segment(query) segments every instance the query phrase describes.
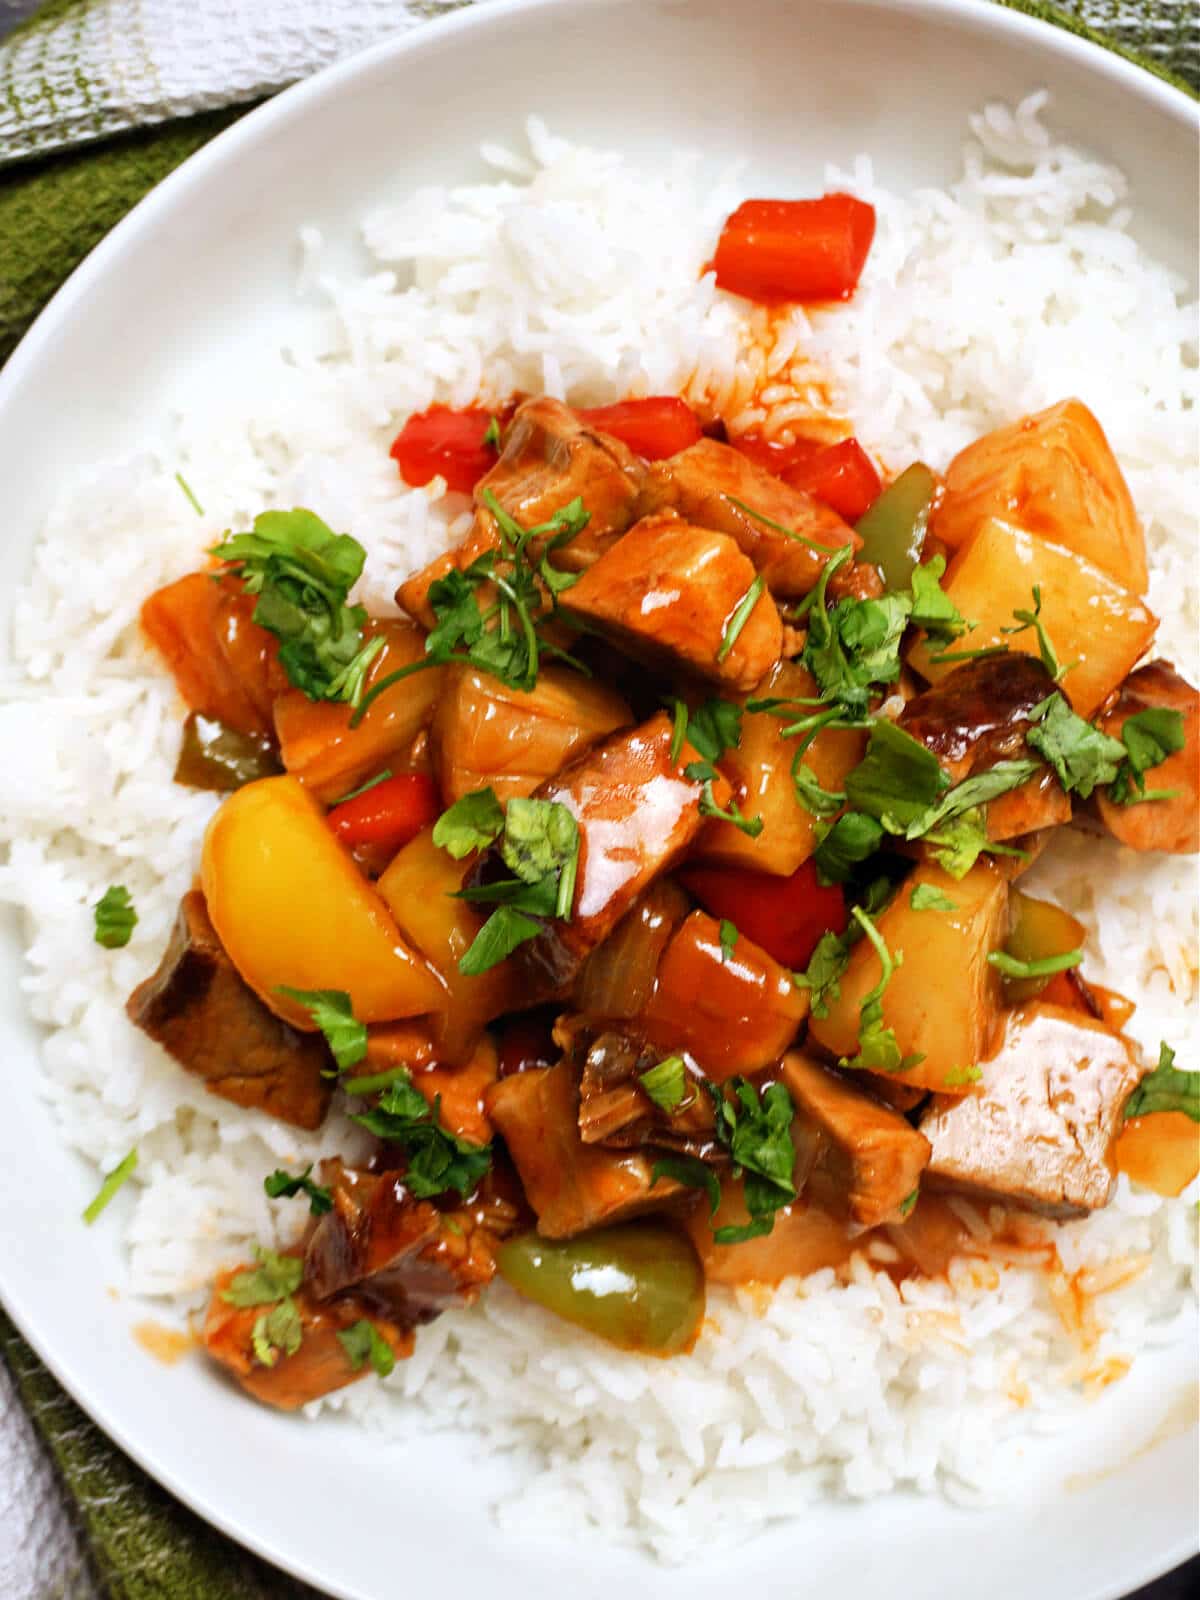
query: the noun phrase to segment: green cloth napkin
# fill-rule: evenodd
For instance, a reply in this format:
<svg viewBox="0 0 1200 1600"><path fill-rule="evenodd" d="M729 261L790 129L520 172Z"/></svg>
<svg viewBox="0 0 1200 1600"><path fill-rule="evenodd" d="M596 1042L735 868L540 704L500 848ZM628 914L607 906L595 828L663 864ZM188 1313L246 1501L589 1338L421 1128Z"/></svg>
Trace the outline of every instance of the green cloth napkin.
<svg viewBox="0 0 1200 1600"><path fill-rule="evenodd" d="M0 1311L0 1352L76 1506L97 1579L113 1600L304 1600L315 1592L276 1572L203 1524L118 1451L70 1400ZM7 357L40 309L93 246L157 182L248 108L240 107L173 122L30 163L0 176L0 363ZM1195 96L1200 87L1200 18L1196 6L1161 0L1066 0L1056 8L1030 0L997 0L1004 5L1044 18L1131 58ZM54 0L56 10L72 0Z"/></svg>

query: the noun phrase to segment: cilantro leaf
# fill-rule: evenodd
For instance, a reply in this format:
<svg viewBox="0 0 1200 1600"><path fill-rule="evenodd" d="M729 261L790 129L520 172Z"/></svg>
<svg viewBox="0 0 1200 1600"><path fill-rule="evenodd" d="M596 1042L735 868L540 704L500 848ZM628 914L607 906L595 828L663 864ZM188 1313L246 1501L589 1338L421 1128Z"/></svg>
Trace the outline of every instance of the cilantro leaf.
<svg viewBox="0 0 1200 1600"><path fill-rule="evenodd" d="M738 930L732 921L721 919L719 926L719 940L722 964L726 963L732 954L739 936Z"/></svg>
<svg viewBox="0 0 1200 1600"><path fill-rule="evenodd" d="M983 1075L982 1070L978 1065L964 1065L952 1068L945 1073L942 1081L945 1089L965 1087L981 1080Z"/></svg>
<svg viewBox="0 0 1200 1600"><path fill-rule="evenodd" d="M718 698L710 698L688 714L686 726L686 737L698 754L710 763L716 763L726 751L737 748L740 742L743 710L739 704Z"/></svg>
<svg viewBox="0 0 1200 1600"><path fill-rule="evenodd" d="M866 711L871 697L881 685L897 682L900 675L899 645L910 615L911 603L907 596L896 594L865 600L844 598L828 613L824 610L822 586L837 563L836 558L825 566L810 615L803 660L818 684L822 700L836 703L845 711L859 716Z"/></svg>
<svg viewBox="0 0 1200 1600"><path fill-rule="evenodd" d="M1033 627L1038 640L1040 661L1053 682L1059 682L1078 662L1061 665L1045 627L1041 620L1042 600L1040 586L1035 584L1032 589L1034 605L1033 610L1015 608L1012 615L1019 626L1001 628L1002 633L1018 635Z"/></svg>
<svg viewBox="0 0 1200 1600"><path fill-rule="evenodd" d="M1159 1060L1154 1070L1136 1087L1126 1103L1123 1115L1127 1118L1165 1112L1179 1112L1200 1124L1200 1073L1183 1071L1174 1067L1175 1052L1164 1041L1160 1045Z"/></svg>
<svg viewBox="0 0 1200 1600"><path fill-rule="evenodd" d="M501 445L501 433L499 420L496 414L491 414L488 425L483 437L482 444L486 447L490 446L499 452Z"/></svg>
<svg viewBox="0 0 1200 1600"><path fill-rule="evenodd" d="M761 816L749 818L744 815L736 801L731 800L728 808L722 809L715 803L711 779L703 782L699 804L699 814L728 822L750 837L756 837L762 832L764 824Z"/></svg>
<svg viewBox="0 0 1200 1600"><path fill-rule="evenodd" d="M330 1189L313 1181L311 1177L312 1167L311 1162L301 1174L293 1175L281 1168L264 1178L264 1191L269 1198L289 1198L303 1192L309 1199L310 1213L315 1216L323 1215L332 1209L332 1194Z"/></svg>
<svg viewBox="0 0 1200 1600"><path fill-rule="evenodd" d="M135 1146L104 1178L95 1196L82 1213L82 1220L89 1225L96 1221L120 1189L131 1176L136 1169L138 1161L138 1153Z"/></svg>
<svg viewBox="0 0 1200 1600"><path fill-rule="evenodd" d="M456 861L492 844L504 829L505 812L491 787L465 794L444 812L434 825L432 838L435 845L447 851Z"/></svg>
<svg viewBox="0 0 1200 1600"><path fill-rule="evenodd" d="M845 781L847 798L854 809L877 819L888 832L902 834L916 821L931 811L951 784L935 755L923 744L885 718L873 723L865 756L861 763L849 773Z"/></svg>
<svg viewBox="0 0 1200 1600"><path fill-rule="evenodd" d="M138 920L128 889L121 885L110 886L93 906L94 930L94 941L106 949L124 948L128 944Z"/></svg>
<svg viewBox="0 0 1200 1600"><path fill-rule="evenodd" d="M811 990L811 1008L813 1015L824 1019L828 1014L828 1002L840 997L840 979L849 964L849 947L843 936L827 930L821 937L803 974L793 973L793 981L797 988Z"/></svg>
<svg viewBox="0 0 1200 1600"><path fill-rule="evenodd" d="M352 1115L352 1119L377 1137L400 1146L408 1157L402 1180L414 1198L431 1198L455 1188L464 1198L474 1190L491 1165L491 1145L477 1145L454 1134L440 1124L440 1096L431 1107L422 1094L412 1086L411 1074L405 1071L386 1087L373 1110Z"/></svg>
<svg viewBox="0 0 1200 1600"><path fill-rule="evenodd" d="M1026 735L1026 743L1045 758L1055 772L1065 791L1087 799L1097 786L1112 783L1117 776L1126 754L1126 747L1077 715L1060 693L1054 693L1030 712L1031 726Z"/></svg>
<svg viewBox="0 0 1200 1600"><path fill-rule="evenodd" d="M361 698L366 668L384 646L381 637L363 644L362 630L367 618L362 606L346 606L347 595L363 571L365 548L349 535L337 535L311 511L299 508L289 511L266 511L255 518L251 533L229 534L210 551L258 602L252 619L280 639L279 659L291 683L312 699L343 700L357 706Z"/></svg>
<svg viewBox="0 0 1200 1600"><path fill-rule="evenodd" d="M1020 848L996 842L988 834L984 811L979 807L974 807L958 814L952 814L923 836L932 859L956 880L961 880L972 868L980 855L986 853L1028 860L1028 853Z"/></svg>
<svg viewBox="0 0 1200 1600"><path fill-rule="evenodd" d="M760 1094L745 1078L733 1078L717 1102L717 1137L733 1159L733 1177L744 1176L744 1199L751 1219L747 1225L721 1227L713 1233L716 1244L731 1244L772 1232L776 1212L797 1197L793 1180L795 1149L790 1132L795 1112L791 1097L783 1083L771 1083Z"/></svg>
<svg viewBox="0 0 1200 1600"><path fill-rule="evenodd" d="M987 956L988 963L1000 971L1005 978L1016 979L1029 979L1046 977L1078 967L1082 960L1082 949L1075 950L1032 960L1019 959L1002 950L992 951Z"/></svg>
<svg viewBox="0 0 1200 1600"><path fill-rule="evenodd" d="M649 1069L638 1074L639 1085L654 1104L669 1115L678 1110L687 1095L687 1076L682 1055L673 1055L665 1058Z"/></svg>
<svg viewBox="0 0 1200 1600"><path fill-rule="evenodd" d="M579 861L580 835L574 814L560 802L514 796L506 807L499 849L501 858L514 877L463 889L458 896L469 901L493 903L497 906L457 965L461 973L472 977L490 969L543 930L536 917L568 919L572 913Z"/></svg>
<svg viewBox="0 0 1200 1600"><path fill-rule="evenodd" d="M689 710L683 699L675 698L673 702L672 721L672 737L669 749L669 760L672 766L678 763L687 733L689 721Z"/></svg>
<svg viewBox="0 0 1200 1600"><path fill-rule="evenodd" d="M280 1353L290 1357L300 1349L303 1335L303 1323L293 1300L289 1296L256 1319L251 1330L251 1341L254 1354L261 1365L270 1368L275 1365Z"/></svg>
<svg viewBox="0 0 1200 1600"><path fill-rule="evenodd" d="M881 964L881 976L876 986L865 995L861 1003L858 1034L859 1050L853 1058L842 1058L838 1065L845 1069L863 1069L877 1072L892 1073L907 1070L924 1058L920 1056L902 1057L894 1030L883 1026L882 997L895 970L903 961L903 952L899 951L893 956L868 914L861 907L855 906L852 915L874 948Z"/></svg>
<svg viewBox="0 0 1200 1600"><path fill-rule="evenodd" d="M884 830L878 820L861 812L847 811L826 829L818 844L813 856L820 878L827 883L842 883L851 878L856 867L876 852L882 843Z"/></svg>
<svg viewBox="0 0 1200 1600"><path fill-rule="evenodd" d="M522 944L536 938L542 931L542 924L511 905L501 905L490 916L458 963L458 970L465 976L477 976L489 970L503 961Z"/></svg>
<svg viewBox="0 0 1200 1600"><path fill-rule="evenodd" d="M1114 803L1126 805L1153 798L1166 798L1167 794L1146 794L1144 774L1185 747L1184 719L1182 713L1174 708L1151 707L1128 717L1121 730L1121 739L1127 753L1109 790L1109 797Z"/></svg>
<svg viewBox="0 0 1200 1600"><path fill-rule="evenodd" d="M303 1259L297 1256L282 1255L264 1247L258 1247L255 1251L258 1267L239 1271L221 1293L221 1298L227 1303L239 1308L243 1308L276 1303L293 1294L299 1289L303 1275Z"/></svg>
<svg viewBox="0 0 1200 1600"><path fill-rule="evenodd" d="M923 883L914 886L910 894L909 903L912 910L917 911L933 910L938 911L952 911L957 909L957 903L930 884Z"/></svg>
<svg viewBox="0 0 1200 1600"><path fill-rule="evenodd" d="M912 604L910 620L913 625L924 628L932 641L947 643L967 632L968 625L950 599L942 590L940 581L946 569L945 557L936 554L926 565L914 567L911 580Z"/></svg>
<svg viewBox="0 0 1200 1600"><path fill-rule="evenodd" d="M664 1155L656 1156L651 1173L651 1189L661 1179L670 1179L689 1187L705 1190L709 1203L710 1216L715 1213L720 1203L721 1194L719 1182L711 1167L696 1157L684 1155Z"/></svg>
<svg viewBox="0 0 1200 1600"><path fill-rule="evenodd" d="M381 1377L387 1377L394 1370L395 1362L394 1352L373 1323L365 1317L335 1335L345 1352L352 1369L358 1373L369 1360L374 1371Z"/></svg>
<svg viewBox="0 0 1200 1600"><path fill-rule="evenodd" d="M344 1070L363 1060L367 1052L367 1028L353 1017L350 995L342 990L304 990L278 985L275 992L292 1000L306 1009L314 1023L324 1036L339 1069Z"/></svg>
<svg viewBox="0 0 1200 1600"><path fill-rule="evenodd" d="M845 804L847 797L845 792L830 791L824 788L814 772L802 759L802 752L797 752L792 764L791 773L797 802L812 815L825 819L835 816Z"/></svg>
<svg viewBox="0 0 1200 1600"><path fill-rule="evenodd" d="M919 1186L915 1189L901 1201L898 1208L900 1217L906 1219L915 1208L918 1201L920 1191Z"/></svg>
<svg viewBox="0 0 1200 1600"><path fill-rule="evenodd" d="M765 589L765 580L761 574L757 574L725 623L720 644L716 653L716 659L718 663L724 662L730 654L736 642Z"/></svg>

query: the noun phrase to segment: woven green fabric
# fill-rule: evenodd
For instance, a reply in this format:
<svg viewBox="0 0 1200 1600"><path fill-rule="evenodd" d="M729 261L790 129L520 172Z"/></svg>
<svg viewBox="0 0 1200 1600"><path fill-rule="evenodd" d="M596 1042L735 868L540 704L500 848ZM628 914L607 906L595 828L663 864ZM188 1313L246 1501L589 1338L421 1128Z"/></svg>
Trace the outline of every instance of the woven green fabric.
<svg viewBox="0 0 1200 1600"><path fill-rule="evenodd" d="M314 1592L276 1573L205 1526L115 1449L64 1393L0 1311L0 1348L36 1425L52 1453L84 1525L98 1576L114 1600L301 1600ZM94 245L158 181L247 109L243 107L188 119L32 163L0 177L0 362L9 354L37 312ZM1200 16L1195 9L1142 0L1133 22L1129 0L1063 0L1056 9L1032 0L998 0L1003 4L1039 16L1130 56L1194 94L1200 86ZM87 0L52 0L46 10L65 12ZM1103 18L1112 35L1107 39L1082 19Z"/></svg>

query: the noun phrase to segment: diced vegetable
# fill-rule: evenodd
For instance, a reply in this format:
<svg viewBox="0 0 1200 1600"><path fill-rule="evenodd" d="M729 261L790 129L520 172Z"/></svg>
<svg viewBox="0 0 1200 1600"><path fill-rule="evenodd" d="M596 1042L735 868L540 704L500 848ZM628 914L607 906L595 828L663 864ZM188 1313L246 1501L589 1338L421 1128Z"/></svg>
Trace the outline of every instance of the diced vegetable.
<svg viewBox="0 0 1200 1600"><path fill-rule="evenodd" d="M275 705L275 725L284 767L327 805L381 770L396 753L406 751L420 730L429 722L444 681L445 668L435 667L418 672L374 702L354 728L350 726L354 712L349 705L311 701L298 689L280 696ZM408 622L390 619L367 623L364 638L384 637L384 647L372 663L365 680L367 690L393 671L425 659L424 634Z"/></svg>
<svg viewBox="0 0 1200 1600"><path fill-rule="evenodd" d="M1000 428L973 442L957 455L947 470L945 496L933 517L933 533L953 549L968 541L989 517L999 517L1086 558L1131 592L1144 595L1148 583L1144 535L1128 488L1098 420L1078 399L1070 399Z"/></svg>
<svg viewBox="0 0 1200 1600"><path fill-rule="evenodd" d="M1040 642L1036 628L1010 633L1017 610L1031 611L1032 588L1038 585L1042 603L1038 618L1065 673L1060 684L1076 714L1089 718L1145 651L1157 629L1157 620L1138 598L1081 556L995 519L985 521L973 538L958 551L942 586L962 616L975 624L952 647L954 654L1001 645L1030 654L1040 654ZM908 652L908 665L934 682L951 671L953 663L934 660L943 648L922 637Z"/></svg>
<svg viewBox="0 0 1200 1600"><path fill-rule="evenodd" d="M848 299L859 281L875 232L875 208L847 194L836 193L810 200L747 200L729 216L722 230L713 262L718 287L758 301L817 301Z"/></svg>
<svg viewBox="0 0 1200 1600"><path fill-rule="evenodd" d="M1041 962L1079 949L1085 941L1086 931L1082 923L1052 902L1012 889L1009 896L1010 932L1002 947L1005 953L1023 963ZM1048 972L1041 976L1004 978L1004 997L1007 1004L1021 1004L1043 993L1053 974Z"/></svg>
<svg viewBox="0 0 1200 1600"><path fill-rule="evenodd" d="M819 455L826 447L825 440L804 436L796 436L791 443L787 444L752 433L731 436L727 444L755 465L781 478Z"/></svg>
<svg viewBox="0 0 1200 1600"><path fill-rule="evenodd" d="M874 500L866 512L856 523L856 531L863 542L858 560L879 567L888 590L901 591L910 588L914 568L920 563L927 527L938 489L938 478L924 463L916 462L910 466Z"/></svg>
<svg viewBox="0 0 1200 1600"><path fill-rule="evenodd" d="M527 1071L503 1078L487 1093L487 1110L509 1149L528 1199L537 1216L539 1234L548 1239L564 1238L670 1204L683 1192L679 1183L666 1178L652 1182L653 1154L634 1150L613 1151L583 1143L578 1127L579 1095L575 1067L566 1059L552 1068Z"/></svg>
<svg viewBox="0 0 1200 1600"><path fill-rule="evenodd" d="M242 733L198 712L191 712L185 722L181 747L174 774L174 782L188 787L219 792L231 792L247 783L278 774L281 769L272 740L265 735Z"/></svg>
<svg viewBox="0 0 1200 1600"><path fill-rule="evenodd" d="M921 864L875 921L876 929L897 964L881 998L883 1024L894 1031L902 1058L917 1054L923 1058L898 1075L903 1083L959 1094L966 1093L977 1074L977 1064L987 1056L1000 1022L1000 976L986 959L1007 934L1007 883L991 865L981 861L959 881L931 863ZM870 940L862 939L854 946L837 995L827 997L827 1016L812 1015L809 1037L837 1058L853 1058L858 1048L861 1004L880 978L880 960ZM911 891L924 884L955 903L954 911L935 912L912 908Z"/></svg>
<svg viewBox="0 0 1200 1600"><path fill-rule="evenodd" d="M834 510L849 523L856 524L864 517L880 495L882 487L879 472L856 438L852 437L821 449L817 453L783 469L784 480L791 486L811 494Z"/></svg>
<svg viewBox="0 0 1200 1600"><path fill-rule="evenodd" d="M681 874L681 881L714 917L725 918L787 968L803 971L823 934L843 932L848 922L844 897L840 885L824 886L819 882L814 864L809 860L788 878L767 877L762 873L722 867L690 866Z"/></svg>
<svg viewBox="0 0 1200 1600"><path fill-rule="evenodd" d="M489 437L495 433L498 420L492 412L478 408L456 410L436 405L423 412L411 415L393 442L390 452L405 483L413 487L426 486L437 474L442 476L451 490L470 494L478 481L495 465L500 444Z"/></svg>
<svg viewBox="0 0 1200 1600"><path fill-rule="evenodd" d="M239 732L260 736L270 733L269 705L264 709L262 680L247 681L231 663L221 644L223 624L236 622L235 633L240 642L244 633L256 632L264 656L270 655L275 642L242 614L247 607L252 611L254 602L240 595L233 597L212 573L196 572L154 592L142 605L140 619L144 634L164 658L188 707ZM249 645L238 653L239 662L258 657Z"/></svg>
<svg viewBox="0 0 1200 1600"><path fill-rule="evenodd" d="M694 1248L684 1233L659 1222L636 1222L622 1226L595 1230L566 1241L547 1240L531 1232L503 1242L496 1256L497 1270L518 1292L561 1317L622 1348L663 1357L689 1349L698 1334L705 1310L704 1274Z"/></svg>
<svg viewBox="0 0 1200 1600"><path fill-rule="evenodd" d="M424 829L402 848L375 886L405 936L439 976L444 990L435 1027L439 1058L451 1064L463 1062L473 1053L484 1025L512 1006L516 999L510 967L504 962L477 976L465 976L458 964L477 936L490 908L478 908L456 897L467 868L433 843L432 829Z"/></svg>
<svg viewBox="0 0 1200 1600"><path fill-rule="evenodd" d="M647 1038L664 1050L686 1050L715 1081L757 1071L779 1059L789 1047L809 1010L809 994L793 985L790 973L744 934L729 951L722 945L718 921L697 910L680 927L660 960L656 985L638 1023Z"/></svg>
<svg viewBox="0 0 1200 1600"><path fill-rule="evenodd" d="M578 410L579 418L590 426L619 440L644 459L653 460L671 456L695 443L701 436L700 424L693 411L682 399L671 395L622 401L605 406Z"/></svg>
<svg viewBox="0 0 1200 1600"><path fill-rule="evenodd" d="M751 1218L744 1199L744 1180L727 1178L722 1181L720 1205L710 1219L707 1206L698 1205L685 1217L688 1231L704 1265L705 1278L711 1283L734 1286L748 1283L777 1284L791 1276L802 1277L826 1268L838 1268L845 1264L861 1241L860 1231L802 1198L776 1211L770 1233L731 1244L716 1244L714 1231L728 1227L745 1227Z"/></svg>
<svg viewBox="0 0 1200 1600"><path fill-rule="evenodd" d="M1133 1117L1125 1121L1115 1147L1116 1167L1133 1181L1165 1197L1177 1197L1196 1177L1200 1169L1200 1128L1185 1112L1173 1111Z"/></svg>
<svg viewBox="0 0 1200 1600"><path fill-rule="evenodd" d="M391 852L398 851L422 830L436 821L441 809L436 785L428 774L408 773L386 779L334 807L327 815L327 822L341 842L349 848L370 844Z"/></svg>
<svg viewBox="0 0 1200 1600"><path fill-rule="evenodd" d="M690 910L687 896L673 883L665 879L653 885L590 956L581 971L577 991L578 1010L595 1016L617 1019L637 1017L650 997L663 951Z"/></svg>
<svg viewBox="0 0 1200 1600"><path fill-rule="evenodd" d="M616 639L628 653L668 667L676 666L745 693L756 687L781 658L782 630L777 608L751 563L731 536L691 525L672 515L646 516L582 575L563 599L564 610Z"/></svg>
<svg viewBox="0 0 1200 1600"><path fill-rule="evenodd" d="M792 769L799 745L797 737L786 738L784 730L809 707L795 706L792 716L763 711L744 712L738 744L721 755L719 766L731 783L743 813L763 818L763 829L753 837L724 820L712 819L705 827L694 853L698 859L727 866L739 866L777 877L791 877L816 849L818 816L799 799ZM806 770L826 792L841 792L847 774L861 761L866 741L863 732L828 728L818 733L801 758ZM817 695L813 676L796 661L782 661L756 692L757 697L799 700ZM774 952L770 941L758 940Z"/></svg>
<svg viewBox="0 0 1200 1600"><path fill-rule="evenodd" d="M334 990L349 994L354 1017L361 1022L385 1021L444 1008L446 991L422 960L405 944L386 907L330 832L321 808L293 777L278 777L250 784L230 796L215 814L205 835L201 866L202 887L213 927L240 974L274 1012L304 1031L315 1027L308 1008L279 994L281 986L307 991Z"/></svg>
<svg viewBox="0 0 1200 1600"><path fill-rule="evenodd" d="M514 795L526 796L601 738L633 720L627 703L608 686L561 667L541 667L535 688L526 693L470 666L450 667L431 727L432 756L446 806L469 793L489 786L502 801Z"/></svg>

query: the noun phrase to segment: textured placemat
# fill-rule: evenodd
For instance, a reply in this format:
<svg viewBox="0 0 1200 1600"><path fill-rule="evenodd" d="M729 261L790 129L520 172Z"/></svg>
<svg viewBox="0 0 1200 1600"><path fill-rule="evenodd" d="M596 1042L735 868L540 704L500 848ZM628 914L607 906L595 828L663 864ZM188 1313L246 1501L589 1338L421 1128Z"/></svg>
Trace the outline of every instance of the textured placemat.
<svg viewBox="0 0 1200 1600"><path fill-rule="evenodd" d="M52 131L72 127L78 144L0 171L0 362L8 355L42 305L104 234L158 181L263 95L345 52L346 40L321 35L319 17L306 54L297 48L298 30L228 81L221 95L208 78L175 71L172 83L147 86L156 67L125 102L106 101L91 79L74 85L92 117L72 116L80 107L44 68L55 58L48 44L33 51L41 27L69 24L79 41L98 12L143 24L143 0L50 0L20 38L25 77L14 81L21 106L50 93L29 152L63 140ZM0 1431L15 1441L8 1481L0 1481L0 1525L13 1537L20 1505L38 1504L38 1515L19 1521L23 1573L36 1572L36 1583L19 1590L0 1563L1 1600L312 1600L313 1591L278 1574L204 1525L121 1454L65 1394L0 1312ZM1196 0L1063 0L1055 9L1032 0L998 0L1132 55L1145 66L1195 92L1200 86L1200 3ZM188 0L187 11L208 13L180 42L192 50L221 15L241 29L240 38L262 37L262 18L278 0ZM388 20L411 23L471 0L360 0L352 44L378 37ZM1155 1600L1174 1600L1195 1592L1196 1567L1156 1587ZM0 99L12 109L12 57L0 45ZM292 21L318 16L312 0L289 0ZM127 41L110 59L118 82L132 61ZM15 125L0 109L0 138ZM0 25L5 9L20 0L0 0ZM345 9L326 0L325 13Z"/></svg>

